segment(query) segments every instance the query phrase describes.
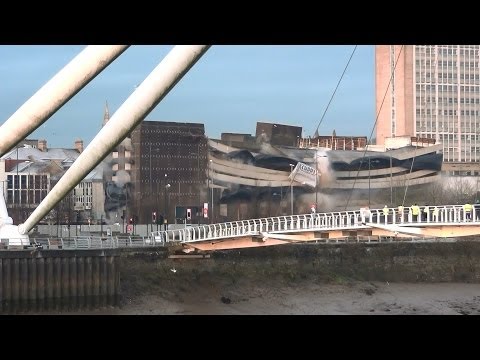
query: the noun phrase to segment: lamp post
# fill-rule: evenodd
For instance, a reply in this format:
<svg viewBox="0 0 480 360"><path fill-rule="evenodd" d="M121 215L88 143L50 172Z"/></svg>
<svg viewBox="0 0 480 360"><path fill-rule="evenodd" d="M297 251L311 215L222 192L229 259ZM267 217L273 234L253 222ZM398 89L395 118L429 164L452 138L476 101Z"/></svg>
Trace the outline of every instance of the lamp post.
<svg viewBox="0 0 480 360"><path fill-rule="evenodd" d="M151 202L150 205L150 212L152 215L153 211L153 198L152 179L152 167L151 148L151 142L149 145L149 175L150 191L150 195L149 197ZM151 230L153 233L153 223L151 223ZM147 232L148 230L148 224L147 226ZM149 220L147 221L151 222L151 220ZM151 215L150 218L151 219Z"/></svg>
<svg viewBox="0 0 480 360"><path fill-rule="evenodd" d="M296 165L292 164L289 164L291 169L291 177L292 175L291 182L290 186L291 194L291 215L293 215L293 176L292 176L294 166Z"/></svg>
<svg viewBox="0 0 480 360"><path fill-rule="evenodd" d="M164 192L164 223L167 218L167 214L166 213L167 209L166 200L166 189L167 179L167 175L165 172L164 177L164 181L163 179L162 184Z"/></svg>
<svg viewBox="0 0 480 360"><path fill-rule="evenodd" d="M167 192L171 185L170 184L166 184L165 186L165 190L164 195L165 195L164 204L164 211L165 215L164 220L164 230L167 230L168 228L168 224L167 207ZM165 175L166 177L166 174Z"/></svg>
<svg viewBox="0 0 480 360"><path fill-rule="evenodd" d="M368 175L369 173L368 178L368 206L370 209L370 188L371 190L370 183L370 155L368 158L368 168L369 170Z"/></svg>
<svg viewBox="0 0 480 360"><path fill-rule="evenodd" d="M392 157L390 153L390 204L393 208L393 182L392 165Z"/></svg>
<svg viewBox="0 0 480 360"><path fill-rule="evenodd" d="M318 181L318 155L316 150L315 152L315 211L318 212L318 187L317 189Z"/></svg>
<svg viewBox="0 0 480 360"><path fill-rule="evenodd" d="M200 192L201 187L200 172L200 144L201 140L198 140L197 147L197 184L198 200L198 204L199 208L202 208L201 195L201 190ZM200 219L202 218L203 210L203 208L200 214L199 215L197 210L198 217L197 221L200 226Z"/></svg>
<svg viewBox="0 0 480 360"><path fill-rule="evenodd" d="M157 180L156 199L156 212L160 211L159 202L159 183ZM158 221L158 217L157 218L156 224L156 228L157 232L159 230ZM157 213L157 217L158 215L158 213Z"/></svg>
<svg viewBox="0 0 480 360"><path fill-rule="evenodd" d="M213 205L213 186L211 186L211 182L210 171L212 162L211 158L209 161L208 172L208 189L210 193L211 197L211 204L210 219L209 223L212 223L213 219L214 210Z"/></svg>
<svg viewBox="0 0 480 360"><path fill-rule="evenodd" d="M197 145L197 153L193 152L190 153L190 156L195 156L197 159L197 181L198 187L197 185L198 199L198 207L201 207L202 204L201 199L201 189L200 170L200 142L198 142ZM201 215L200 215L197 210L197 223L200 224ZM192 180L193 182L193 177Z"/></svg>

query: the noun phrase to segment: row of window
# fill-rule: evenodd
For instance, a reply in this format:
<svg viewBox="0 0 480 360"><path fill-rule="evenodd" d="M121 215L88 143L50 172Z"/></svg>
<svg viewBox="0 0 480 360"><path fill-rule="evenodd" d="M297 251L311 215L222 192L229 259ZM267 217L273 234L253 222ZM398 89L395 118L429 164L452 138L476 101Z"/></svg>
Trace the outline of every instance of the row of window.
<svg viewBox="0 0 480 360"><path fill-rule="evenodd" d="M201 155L196 148L191 150L190 154L176 154L173 156L164 152L160 153L150 153L152 154L148 153L150 152L144 153L140 156L148 161L148 159L153 158L162 158L166 156L170 157L174 157L176 159L201 159L206 157Z"/></svg>
<svg viewBox="0 0 480 360"><path fill-rule="evenodd" d="M457 110L451 109L439 109L438 111L438 115L441 116L457 116ZM417 107L416 111L416 115L419 116L431 115L435 115L435 110L433 109L418 109ZM480 115L480 111L478 110L460 110L460 115L463 116L478 116Z"/></svg>
<svg viewBox="0 0 480 360"><path fill-rule="evenodd" d="M459 99L461 104L480 104L480 98L466 98L448 97L450 98L444 97L438 97L438 103L449 104L457 104ZM430 97L423 97L425 98L416 97L416 100L417 104L424 103L436 103L436 97L432 96Z"/></svg>
<svg viewBox="0 0 480 360"><path fill-rule="evenodd" d="M21 188L19 189L48 189L49 185L48 176L46 175L24 175L18 174L20 175L7 175L7 188L10 189L16 188L15 189Z"/></svg>
<svg viewBox="0 0 480 360"><path fill-rule="evenodd" d="M466 140L470 141L471 140L476 141L480 141L480 135L469 134L462 134L460 138L462 141L466 141ZM441 141L444 140L449 140L454 141L458 140L458 135L456 134L439 134L439 138Z"/></svg>
<svg viewBox="0 0 480 360"><path fill-rule="evenodd" d="M171 197L177 197L175 198L182 197L190 197L194 199L197 199L199 195L198 191L194 188L190 187L190 188L186 190L189 192L179 192L177 191L171 194ZM148 191L144 191L146 192L136 193L140 195L140 199L148 199L152 198ZM154 191L154 195L157 194L159 199L163 198L162 197L161 193L155 193ZM169 197L170 199L170 194Z"/></svg>
<svg viewBox="0 0 480 360"><path fill-rule="evenodd" d="M476 153L480 153L480 147L469 147L469 149L468 150L462 149L461 152L461 156L464 158L468 157L468 156ZM449 147L444 149L444 152L449 153L454 153L458 151L458 149L453 147Z"/></svg>
<svg viewBox="0 0 480 360"><path fill-rule="evenodd" d="M85 206L91 205L93 201L93 196L74 196L74 199L75 205L79 205L81 204Z"/></svg>
<svg viewBox="0 0 480 360"><path fill-rule="evenodd" d="M480 148L480 144L476 144L480 141L480 135L461 135L461 141L465 144L475 145L470 148L474 149ZM440 143L447 144L456 144L459 140L457 135L449 134L438 134L438 139ZM437 134L427 131L423 131L417 130L417 134L427 138L436 138ZM444 150L448 150L446 147ZM477 150L474 151L477 152Z"/></svg>
<svg viewBox="0 0 480 360"><path fill-rule="evenodd" d="M422 74L424 73L417 72L416 75L417 81L419 80L422 75L425 82L425 80L430 83L431 77L437 76L440 82L444 79L456 79L459 74L460 80L478 80L480 79L480 75L479 74L467 73L462 73L458 74L457 72L443 73L441 73L433 74L429 72Z"/></svg>
<svg viewBox="0 0 480 360"><path fill-rule="evenodd" d="M74 189L73 191L73 195L75 196L79 196L92 195L92 193L93 193L91 189L87 189L83 188L85 189Z"/></svg>
<svg viewBox="0 0 480 360"><path fill-rule="evenodd" d="M458 152L454 150L455 151L448 152L450 151L445 151L444 153L444 157L443 161L446 162L466 162L477 161L480 157L476 152L471 153L469 152L462 152L460 155L460 159L458 156Z"/></svg>
<svg viewBox="0 0 480 360"><path fill-rule="evenodd" d="M47 190L19 190L7 189L7 195L6 204L39 204L47 195Z"/></svg>
<svg viewBox="0 0 480 360"><path fill-rule="evenodd" d="M203 136L203 134L200 129L196 131L200 132L197 134L193 134L192 131L194 130L189 127L180 127L173 125L168 126L170 127L156 128L149 128L148 126L144 127L142 127L142 132L141 130L142 135L151 134L182 134L185 136Z"/></svg>
<svg viewBox="0 0 480 360"><path fill-rule="evenodd" d="M479 172L475 171L448 171L447 174L451 176L479 176L480 174Z"/></svg>
<svg viewBox="0 0 480 360"><path fill-rule="evenodd" d="M461 69L462 68L478 68L479 66L479 62L477 61L461 61L459 64ZM440 68L445 67L456 68L457 66L457 61L452 60L446 61L439 60L438 63L438 67ZM436 65L434 60L430 60L426 59L428 60L416 60L415 64L416 64L417 67L427 67L434 66Z"/></svg>
<svg viewBox="0 0 480 360"><path fill-rule="evenodd" d="M183 180L172 179L170 178L170 180L175 180L176 183L184 183L188 184L199 183L203 183L202 179L198 179L198 173L193 172L194 176ZM139 181L140 183L149 184L150 182L150 178L147 172L147 176L145 176L141 179ZM154 183L159 184L164 182L165 181L161 178L157 177L158 178L152 177L152 183ZM169 179L169 178L165 178L168 183Z"/></svg>
<svg viewBox="0 0 480 360"><path fill-rule="evenodd" d="M416 47L416 51L421 54L431 55L435 55L435 50L437 50L437 55L445 55L443 56L452 55L457 55L457 50L456 45L453 45L453 46L445 48L446 47L438 47L437 49L433 46L425 46L427 47L418 46ZM477 49L469 49L461 48L459 54L462 55L478 56L479 54L479 50Z"/></svg>
<svg viewBox="0 0 480 360"><path fill-rule="evenodd" d="M457 125L451 124L438 124L438 128L439 138L442 140L448 140L457 141L457 135L453 135L453 133L457 133L460 129L461 134L468 134L466 135L462 135L462 140L470 140L475 141L480 139L474 135L467 135L470 133L474 133L478 131L473 127L463 126L459 129ZM426 122L416 121L416 127L417 131L433 133L433 135L437 135L437 124L433 122ZM480 125L479 127L477 123L478 128L477 130L480 130Z"/></svg>
<svg viewBox="0 0 480 360"><path fill-rule="evenodd" d="M92 195L93 191L91 182L80 182L73 190L73 196L79 196Z"/></svg>
<svg viewBox="0 0 480 360"><path fill-rule="evenodd" d="M131 151L125 150L124 155L125 158L130 158L131 156ZM119 154L118 151L114 151L113 153L112 151L112 158L115 158L113 159L119 158Z"/></svg>
<svg viewBox="0 0 480 360"><path fill-rule="evenodd" d="M121 169L119 168L119 164L113 164L112 167L112 171L126 170L128 171L132 170L132 167L130 163L125 163L124 165L124 169Z"/></svg>
<svg viewBox="0 0 480 360"><path fill-rule="evenodd" d="M416 84L416 91L418 92L422 91L423 92L428 91L435 92L437 89L437 85L421 84ZM439 84L438 87L438 91L441 92L457 92L458 88L459 88L458 85L445 85ZM460 87L460 91L462 92L479 93L480 91L480 87L478 86L469 86L461 85Z"/></svg>

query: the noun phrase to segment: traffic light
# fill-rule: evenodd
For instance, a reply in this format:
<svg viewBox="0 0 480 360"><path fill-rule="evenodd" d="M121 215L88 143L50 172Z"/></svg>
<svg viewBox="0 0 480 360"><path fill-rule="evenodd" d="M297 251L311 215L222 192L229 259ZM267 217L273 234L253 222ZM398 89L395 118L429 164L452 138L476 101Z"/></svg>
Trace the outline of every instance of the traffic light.
<svg viewBox="0 0 480 360"><path fill-rule="evenodd" d="M189 207L186 211L186 218L189 220L191 220L191 213L192 215L191 210Z"/></svg>
<svg viewBox="0 0 480 360"><path fill-rule="evenodd" d="M153 213L152 211L152 223L154 223L154 225L157 221L157 215L155 210Z"/></svg>
<svg viewBox="0 0 480 360"><path fill-rule="evenodd" d="M129 218L129 224L133 224L133 218Z"/></svg>

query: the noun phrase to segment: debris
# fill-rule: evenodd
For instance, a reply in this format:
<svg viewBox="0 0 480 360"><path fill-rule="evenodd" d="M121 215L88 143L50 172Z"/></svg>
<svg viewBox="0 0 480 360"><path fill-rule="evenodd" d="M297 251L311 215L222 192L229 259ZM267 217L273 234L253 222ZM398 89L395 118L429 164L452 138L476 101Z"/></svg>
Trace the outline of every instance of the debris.
<svg viewBox="0 0 480 360"><path fill-rule="evenodd" d="M227 297L222 296L221 299L222 303L226 304L230 304L231 303L231 299Z"/></svg>

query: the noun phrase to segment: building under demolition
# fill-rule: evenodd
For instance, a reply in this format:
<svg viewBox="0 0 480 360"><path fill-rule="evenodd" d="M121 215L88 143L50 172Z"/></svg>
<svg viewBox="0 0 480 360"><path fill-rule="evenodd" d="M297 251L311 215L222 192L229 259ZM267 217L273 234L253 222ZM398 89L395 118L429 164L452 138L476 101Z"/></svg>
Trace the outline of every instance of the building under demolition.
<svg viewBox="0 0 480 360"><path fill-rule="evenodd" d="M162 224L199 224L310 212L313 205L317 211L326 210L323 194L342 194L353 190L357 192L426 184L436 180L442 165L441 145L415 138L406 137L387 140L384 146L367 145L366 137L319 136L312 138L301 138L302 127L262 122L257 123L256 135L223 133L220 140L206 138L204 124L157 121L143 121L59 204L43 219L43 223L58 224L119 223L127 233L133 224L151 224L151 230L160 229ZM46 140L25 140L0 159L0 177L8 209L16 224L23 222L38 205L83 150L83 141L77 140L73 149L48 149ZM107 104L103 121L104 126L110 117Z"/></svg>
<svg viewBox="0 0 480 360"><path fill-rule="evenodd" d="M442 146L429 139L422 139L407 137L390 138L383 146L366 145L366 137L338 137L334 135L304 139L298 137L296 146L287 145L298 131L296 127L292 127L290 136L284 136L285 141L276 145L270 143L268 134L264 131L254 141L250 140L242 146L233 147L232 134L219 140L209 140L209 178L211 182L222 189L219 207L222 220L236 220L310 212L312 207L317 211L335 210L339 206L345 206L343 200L349 197L348 193L354 193L362 201L372 193L388 189L429 184L438 180L442 166ZM338 199L333 203L325 201L327 195L335 195ZM280 127L273 124L270 128Z"/></svg>

